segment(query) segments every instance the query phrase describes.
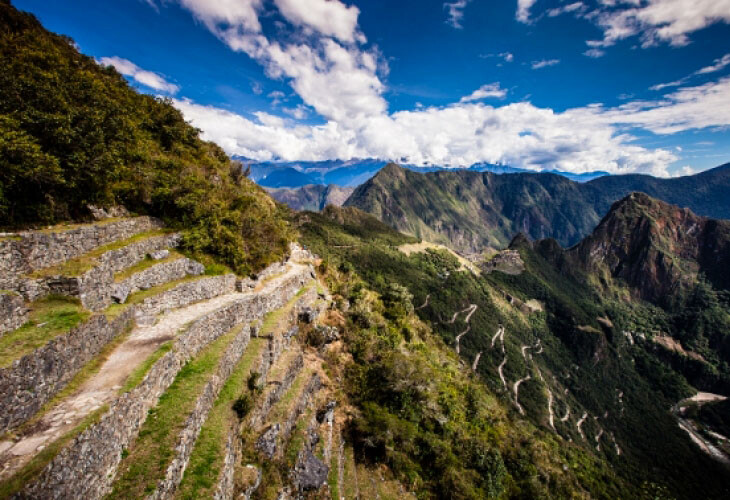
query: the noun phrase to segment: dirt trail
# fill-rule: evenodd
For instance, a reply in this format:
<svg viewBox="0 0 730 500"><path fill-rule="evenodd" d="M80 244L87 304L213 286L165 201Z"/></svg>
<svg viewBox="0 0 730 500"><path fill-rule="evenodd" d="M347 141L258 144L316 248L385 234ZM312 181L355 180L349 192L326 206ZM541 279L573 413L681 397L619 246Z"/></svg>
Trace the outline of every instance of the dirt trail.
<svg viewBox="0 0 730 500"><path fill-rule="evenodd" d="M530 373L528 375L517 381L513 384L513 390L515 399L514 403L521 415L525 415L525 412L523 408L520 404L518 400L519 385L526 381L531 379Z"/></svg>
<svg viewBox="0 0 730 500"><path fill-rule="evenodd" d="M477 306L478 305L472 304L469 305L469 306L462 310L455 312L452 317L452 319L444 323L449 324L453 324L458 316L459 315L468 311L469 311L469 313L465 320L468 323L472 314L476 310Z"/></svg>
<svg viewBox="0 0 730 500"><path fill-rule="evenodd" d="M596 447L596 451L600 451L600 440L604 432L603 428L599 427L599 431L597 435L595 437Z"/></svg>
<svg viewBox="0 0 730 500"><path fill-rule="evenodd" d="M541 381L543 382L548 393L548 404L549 424L553 431L557 432L554 423L554 418L553 403L554 401L552 392L546 382L538 366L535 364L535 368Z"/></svg>
<svg viewBox="0 0 730 500"><path fill-rule="evenodd" d="M491 344L491 348L494 348L494 344L499 337L501 341L501 349L504 356L503 360L498 367L497 371L505 390L509 391L504 374L503 370L505 365L507 361L507 357L504 342L505 329L503 325L500 324L495 335L493 336Z"/></svg>
<svg viewBox="0 0 730 500"><path fill-rule="evenodd" d="M112 351L97 373L83 383L79 389L47 412L31 430L16 442L0 442L0 449L6 449L0 456L0 480L8 477L21 468L39 452L57 439L76 427L84 418L105 404L109 403L118 397L119 391L127 379L142 362L164 343L175 338L188 323L244 297L250 294L271 292L281 280L300 270L304 266L290 263L287 267L287 271L267 282L256 291L228 293L178 309L172 310L160 316L156 324L135 327L124 341Z"/></svg>
<svg viewBox="0 0 730 500"><path fill-rule="evenodd" d="M576 425L578 431L582 439L586 439L585 435L582 429L582 426L588 416L588 412L584 412L584 413L578 421Z"/></svg>
<svg viewBox="0 0 730 500"><path fill-rule="evenodd" d="M480 351L475 357L475 358L472 365L472 371L474 371L476 372L480 358L482 354L482 351Z"/></svg>
<svg viewBox="0 0 730 500"><path fill-rule="evenodd" d="M423 304L415 308L415 310L420 310L426 307L429 303L430 298L430 294L427 294L427 295Z"/></svg>
<svg viewBox="0 0 730 500"><path fill-rule="evenodd" d="M476 310L478 306L474 304L470 305L471 310L465 318L465 322L467 325L466 329L456 336L455 343L455 350L458 355L460 352L460 341L463 336L470 331L471 327L469 323L472 316Z"/></svg>
<svg viewBox="0 0 730 500"><path fill-rule="evenodd" d="M503 348L503 353L504 351L504 335L505 331L504 326L500 325L497 330L496 334L492 337L491 344L491 348L494 348L495 341L499 338L501 338L501 340Z"/></svg>
<svg viewBox="0 0 730 500"><path fill-rule="evenodd" d="M503 385L506 391L507 390L508 390L507 384L504 376L503 369L507 361L507 357L505 356L503 360L498 367L498 374Z"/></svg>
<svg viewBox="0 0 730 500"><path fill-rule="evenodd" d="M567 403L566 401L566 411L563 417L559 418L561 422L565 422L569 420L571 410Z"/></svg>

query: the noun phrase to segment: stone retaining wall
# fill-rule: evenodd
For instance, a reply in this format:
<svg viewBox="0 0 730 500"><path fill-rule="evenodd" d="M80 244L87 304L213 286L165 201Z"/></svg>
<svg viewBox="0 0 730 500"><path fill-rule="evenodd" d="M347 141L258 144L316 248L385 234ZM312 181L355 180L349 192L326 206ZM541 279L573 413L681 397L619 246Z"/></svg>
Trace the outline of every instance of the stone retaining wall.
<svg viewBox="0 0 730 500"><path fill-rule="evenodd" d="M165 477L159 484L155 492L147 497L148 500L159 500L172 498L183 477L196 441L201 429L223 386L235 368L249 343L250 337L250 332L247 325L235 338L220 361L215 374L210 379L199 396L194 409L187 419L178 441L174 452L175 456L167 469Z"/></svg>
<svg viewBox="0 0 730 500"><path fill-rule="evenodd" d="M203 274L205 269L203 265L196 261L186 258L182 258L158 263L135 274L120 282L116 283L112 281L106 286L96 283L82 282L80 297L83 305L90 310L100 310L106 308L114 300L124 303L130 294L140 290L144 290L180 279L190 275L195 276Z"/></svg>
<svg viewBox="0 0 730 500"><path fill-rule="evenodd" d="M241 322L248 322L261 318L267 312L283 306L311 276L311 270L304 268L300 272L288 277L270 293L247 296L205 316L191 324L186 331L177 338L173 348L153 365L139 386L114 401L100 422L87 429L61 450L35 481L29 484L16 498L58 499L78 498L98 499L109 491L124 449L133 442L146 418L149 410L155 406L159 398L172 383L183 365L209 343Z"/></svg>
<svg viewBox="0 0 730 500"><path fill-rule="evenodd" d="M14 277L59 264L80 256L103 245L129 238L137 234L161 228L163 223L157 219L149 217L135 217L137 218L124 219L84 225L76 228L64 230L60 228L56 231L31 231L19 233L12 238L0 242L0 288L8 289L5 283L12 283Z"/></svg>
<svg viewBox="0 0 730 500"><path fill-rule="evenodd" d="M12 331L18 328L28 321L28 310L22 297L15 293L0 292L0 337L6 332Z"/></svg>
<svg viewBox="0 0 730 500"><path fill-rule="evenodd" d="M0 370L0 434L12 429L25 422L70 381L83 366L97 355L113 339L132 325L133 311L129 310L110 323L104 315L95 315L87 321L69 332L50 341L44 346L14 362L11 366Z"/></svg>
<svg viewBox="0 0 730 500"><path fill-rule="evenodd" d="M146 299L136 307L135 318L138 324L148 324L153 321L156 316L178 308L184 307L193 303L209 299L227 293L233 292L236 280L235 274L223 275L203 278L193 281L182 283L167 291Z"/></svg>

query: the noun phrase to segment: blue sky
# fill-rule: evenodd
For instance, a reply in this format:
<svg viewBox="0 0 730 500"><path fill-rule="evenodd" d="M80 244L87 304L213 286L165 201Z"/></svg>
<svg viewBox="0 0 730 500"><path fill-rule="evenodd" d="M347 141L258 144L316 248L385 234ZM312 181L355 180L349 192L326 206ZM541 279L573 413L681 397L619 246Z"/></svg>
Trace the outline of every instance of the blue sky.
<svg viewBox="0 0 730 500"><path fill-rule="evenodd" d="M534 169L548 168L577 172L600 170L676 175L699 171L730 160L730 0L441 0L152 0L76 1L14 0L15 6L34 13L50 30L72 36L83 52L118 68L138 90L171 97L189 120L229 152L255 159L316 160L372 157L414 163L454 166L484 161Z"/></svg>

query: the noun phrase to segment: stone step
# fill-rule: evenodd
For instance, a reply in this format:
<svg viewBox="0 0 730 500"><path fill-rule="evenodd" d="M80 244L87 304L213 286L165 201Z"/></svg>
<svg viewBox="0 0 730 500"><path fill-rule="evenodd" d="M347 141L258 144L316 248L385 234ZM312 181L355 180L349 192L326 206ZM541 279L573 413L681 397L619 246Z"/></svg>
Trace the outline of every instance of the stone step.
<svg viewBox="0 0 730 500"><path fill-rule="evenodd" d="M101 246L129 238L137 234L161 229L163 225L160 220L149 217L137 217L133 218L111 219L95 223L55 227L44 230L21 232L0 240L0 289L18 291L21 276L46 268L58 265L92 251Z"/></svg>
<svg viewBox="0 0 730 500"><path fill-rule="evenodd" d="M99 498L107 493L122 456L122 451L133 443L150 409L156 405L158 399L170 385L181 368L188 360L196 356L201 349L237 324L262 318L265 313L279 308L291 299L302 286L312 278L313 273L310 267L294 264L285 275L265 285L260 292L253 294L242 294L241 298L195 321L181 334L177 337L171 350L156 361L139 385L113 402L97 424L92 425L61 450L37 478L26 485L20 495L24 498Z"/></svg>

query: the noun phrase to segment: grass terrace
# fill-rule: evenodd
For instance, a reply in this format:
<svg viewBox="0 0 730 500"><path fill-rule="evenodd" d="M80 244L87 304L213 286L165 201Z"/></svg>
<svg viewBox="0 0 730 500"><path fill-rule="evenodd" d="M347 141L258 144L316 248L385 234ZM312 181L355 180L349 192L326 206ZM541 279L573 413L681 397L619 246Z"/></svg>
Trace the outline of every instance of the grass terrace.
<svg viewBox="0 0 730 500"><path fill-rule="evenodd" d="M78 299L56 295L51 295L30 304L29 321L19 328L0 337L0 368L8 367L15 361L41 347L54 338L66 333L90 317L90 313L83 309Z"/></svg>
<svg viewBox="0 0 730 500"><path fill-rule="evenodd" d="M108 498L141 498L154 492L160 479L162 479L170 462L175 457L175 447L188 417L194 408L201 391L216 370L219 362L229 345L245 326L241 324L212 342L182 368L172 384L161 397L156 407L150 410L137 439L131 448L127 451L119 467L119 475Z"/></svg>

